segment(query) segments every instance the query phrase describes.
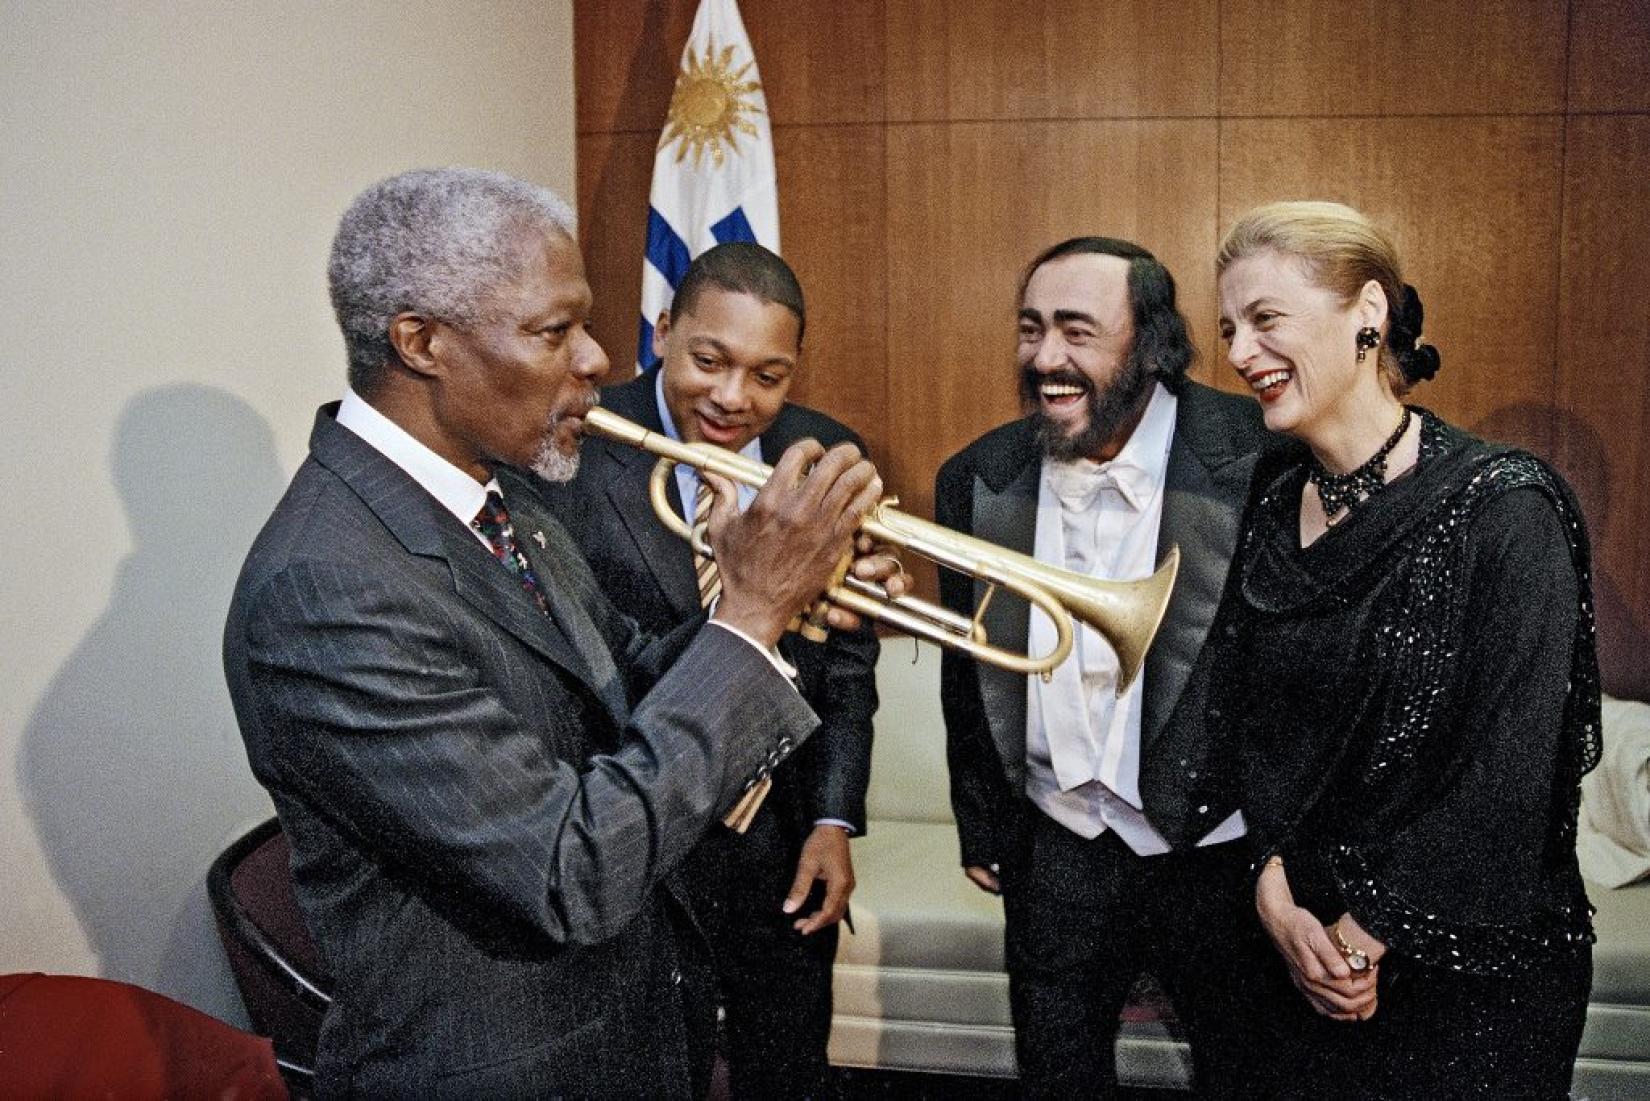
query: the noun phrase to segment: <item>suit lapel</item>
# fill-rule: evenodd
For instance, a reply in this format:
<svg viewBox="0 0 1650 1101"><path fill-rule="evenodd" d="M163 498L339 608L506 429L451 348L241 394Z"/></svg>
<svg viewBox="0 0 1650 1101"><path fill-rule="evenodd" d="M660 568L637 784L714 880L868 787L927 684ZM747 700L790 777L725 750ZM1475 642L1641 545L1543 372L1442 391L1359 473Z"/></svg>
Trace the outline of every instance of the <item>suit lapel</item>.
<svg viewBox="0 0 1650 1101"><path fill-rule="evenodd" d="M1205 401L1199 387L1190 385L1181 397L1169 460L1158 546L1159 561L1174 544L1182 548L1182 566L1167 612L1146 661L1142 727L1143 748L1148 747L1166 726L1204 643L1222 593L1226 574L1237 540L1245 491L1255 463L1255 454L1234 447L1235 437L1218 405Z"/></svg>
<svg viewBox="0 0 1650 1101"><path fill-rule="evenodd" d="M340 477L410 553L444 561L449 569L455 592L477 612L585 685L600 700L601 694L583 660L513 575L500 564L473 534L403 470L349 430L335 423L336 405L323 408L311 438L311 451L317 460ZM532 532L518 530L518 538L530 541Z"/></svg>
<svg viewBox="0 0 1650 1101"><path fill-rule="evenodd" d="M603 638L589 610L578 603L577 587L558 571L577 569L576 562L552 562L547 539L555 519L543 507L541 497L511 478L509 497L519 502L514 511L515 528L529 559L548 564L549 569L535 568L538 576L547 589L553 638L576 660L581 681L599 697L617 727L622 728L629 719L629 702L623 678L614 663L608 641ZM508 476L501 471L501 483ZM585 639L581 650L579 638Z"/></svg>
<svg viewBox="0 0 1650 1101"><path fill-rule="evenodd" d="M690 617L700 611L697 581L691 549L661 524L650 500L650 478L657 459L651 453L606 440L600 442L604 462L613 464L621 473L618 477L602 479L610 503L634 543L637 557L646 567L678 620ZM648 372L625 384L603 391L603 405L657 433L663 431L655 397L654 372ZM667 481L667 494L672 508L682 516L680 495L674 476Z"/></svg>
<svg viewBox="0 0 1650 1101"><path fill-rule="evenodd" d="M1027 437L1027 446L1002 455L1003 462L975 480L972 510L975 537L1031 557L1034 549L1039 482L1041 464ZM1027 682L1025 677L982 663L977 666L983 706L989 726L1003 762L1023 762L1025 753ZM1029 605L1015 596L998 592L987 609L983 622L992 644L1011 651L1024 652L1029 638ZM975 606L985 596L985 583L975 581Z"/></svg>

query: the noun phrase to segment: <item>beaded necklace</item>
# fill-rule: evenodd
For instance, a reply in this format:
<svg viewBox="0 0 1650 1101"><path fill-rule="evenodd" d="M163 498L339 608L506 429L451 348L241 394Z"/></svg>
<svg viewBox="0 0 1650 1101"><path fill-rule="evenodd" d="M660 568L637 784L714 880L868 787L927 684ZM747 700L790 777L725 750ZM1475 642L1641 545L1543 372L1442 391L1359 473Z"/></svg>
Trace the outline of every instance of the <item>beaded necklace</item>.
<svg viewBox="0 0 1650 1101"><path fill-rule="evenodd" d="M1346 474L1335 474L1327 470L1316 457L1312 459L1308 473L1308 481L1316 488L1327 522L1333 524L1329 518L1350 510L1386 485L1387 459L1402 437L1410 424L1411 410L1406 406L1397 427L1370 459Z"/></svg>

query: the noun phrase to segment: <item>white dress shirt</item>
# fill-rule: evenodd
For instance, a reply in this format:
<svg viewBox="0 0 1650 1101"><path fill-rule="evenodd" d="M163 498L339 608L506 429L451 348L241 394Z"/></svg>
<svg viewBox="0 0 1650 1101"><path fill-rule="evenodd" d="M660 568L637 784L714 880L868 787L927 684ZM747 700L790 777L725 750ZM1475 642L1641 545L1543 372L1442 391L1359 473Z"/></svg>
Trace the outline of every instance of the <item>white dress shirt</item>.
<svg viewBox="0 0 1650 1101"><path fill-rule="evenodd" d="M1167 853L1171 847L1143 813L1139 784L1144 672L1121 698L1114 693L1120 669L1114 649L1094 629L1078 623L1072 657L1058 667L1049 681L1028 677L1026 794L1045 814L1079 835L1090 839L1111 828L1139 856ZM1158 383L1140 423L1118 455L1108 462L1044 460L1041 474L1035 540L1035 557L1081 574L1109 580L1136 580L1154 573L1168 464L1178 405L1178 399ZM1044 654L1055 644L1055 630L1046 616L1033 607L1029 635L1030 651ZM1233 839L1245 832L1240 814L1233 814L1202 839L1200 846Z"/></svg>
<svg viewBox="0 0 1650 1101"><path fill-rule="evenodd" d="M336 418L338 424L349 429L409 475L460 521L491 552L491 545L485 536L472 525L489 492L502 492L495 478L483 485L429 448L350 389L342 399Z"/></svg>

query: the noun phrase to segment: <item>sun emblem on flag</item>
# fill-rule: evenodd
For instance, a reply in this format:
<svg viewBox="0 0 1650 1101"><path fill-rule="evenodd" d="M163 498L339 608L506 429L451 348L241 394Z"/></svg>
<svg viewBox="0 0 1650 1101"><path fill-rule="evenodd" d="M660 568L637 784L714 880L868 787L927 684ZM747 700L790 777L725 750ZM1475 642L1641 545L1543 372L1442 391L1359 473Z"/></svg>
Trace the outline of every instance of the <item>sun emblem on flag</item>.
<svg viewBox="0 0 1650 1101"><path fill-rule="evenodd" d="M690 45L676 82L667 117L668 126L661 140L661 148L681 139L675 160L679 164L692 149L695 168L707 147L718 169L724 163L724 147L736 149L736 131L755 137L759 132L748 116L764 112L751 96L761 91L760 81L743 79L755 63L751 60L734 70L734 45L727 46L718 53L712 40L702 59Z"/></svg>

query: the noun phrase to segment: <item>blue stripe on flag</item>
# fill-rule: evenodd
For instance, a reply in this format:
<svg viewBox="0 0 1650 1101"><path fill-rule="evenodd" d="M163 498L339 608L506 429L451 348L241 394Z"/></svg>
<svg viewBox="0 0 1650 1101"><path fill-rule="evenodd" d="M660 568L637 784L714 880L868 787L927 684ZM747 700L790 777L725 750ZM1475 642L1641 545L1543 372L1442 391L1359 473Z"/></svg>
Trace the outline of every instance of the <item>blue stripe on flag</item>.
<svg viewBox="0 0 1650 1101"><path fill-rule="evenodd" d="M712 234L719 244L734 242L756 242L757 238L741 207L736 207L731 213L711 227Z"/></svg>
<svg viewBox="0 0 1650 1101"><path fill-rule="evenodd" d="M650 320L644 317L641 319L638 343L637 362L640 369L644 371L650 369L661 361L654 355L653 346L654 326Z"/></svg>
<svg viewBox="0 0 1650 1101"><path fill-rule="evenodd" d="M691 259L687 245L658 211L650 206L649 210L646 258L664 277L672 288L677 285L688 267Z"/></svg>

